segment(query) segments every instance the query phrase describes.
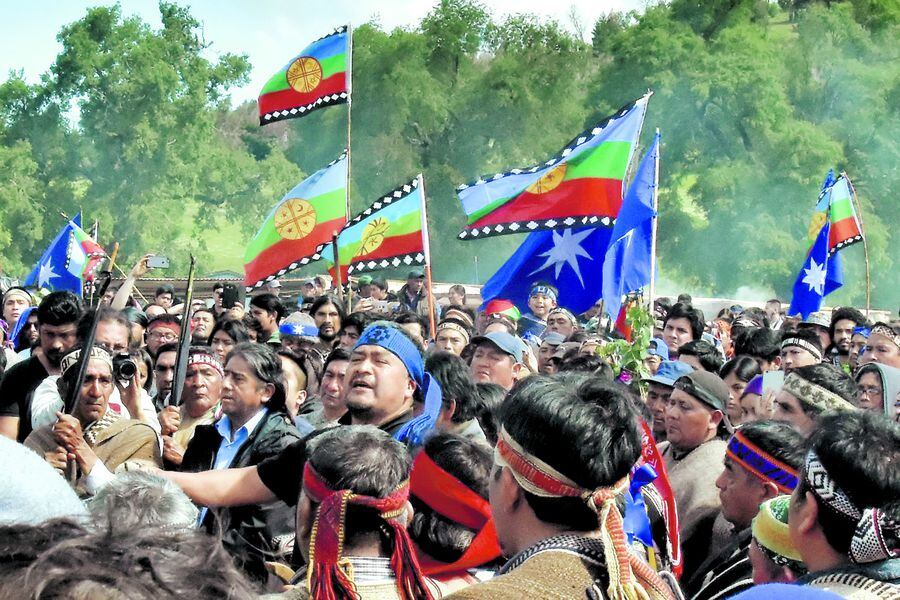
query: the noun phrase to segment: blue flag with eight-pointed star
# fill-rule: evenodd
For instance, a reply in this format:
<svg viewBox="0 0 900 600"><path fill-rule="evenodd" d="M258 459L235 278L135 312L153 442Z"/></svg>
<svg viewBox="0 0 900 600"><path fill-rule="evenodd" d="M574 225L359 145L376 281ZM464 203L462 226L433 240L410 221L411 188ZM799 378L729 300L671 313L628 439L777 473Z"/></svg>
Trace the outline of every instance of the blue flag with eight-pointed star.
<svg viewBox="0 0 900 600"><path fill-rule="evenodd" d="M601 296L602 263L611 235L611 229L607 227L581 227L583 228L532 232L510 258L498 270L483 287L482 294L485 304L495 298L511 300L522 312L528 312L528 297L533 284L538 281L546 281L557 287L559 292L559 304L577 314L589 310Z"/></svg>
<svg viewBox="0 0 900 600"><path fill-rule="evenodd" d="M821 228L811 249L806 258L805 262L798 275L793 288L793 295L790 307L787 314L791 316L799 314L804 318L821 308L824 297L843 285L843 277L842 266L839 251L829 256L828 250L829 244L830 223L826 221Z"/></svg>

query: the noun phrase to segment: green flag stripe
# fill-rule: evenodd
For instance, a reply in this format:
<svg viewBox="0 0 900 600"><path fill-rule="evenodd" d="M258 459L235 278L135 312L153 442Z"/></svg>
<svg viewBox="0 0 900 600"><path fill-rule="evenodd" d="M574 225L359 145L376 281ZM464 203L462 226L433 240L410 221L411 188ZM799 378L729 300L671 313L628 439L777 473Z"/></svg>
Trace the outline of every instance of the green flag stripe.
<svg viewBox="0 0 900 600"><path fill-rule="evenodd" d="M316 212L317 222L321 223L340 218L345 214L345 188L339 188L308 200ZM249 244L245 253L245 262L248 262L257 256L260 252L282 240L274 225L274 211L266 220L259 232Z"/></svg>
<svg viewBox="0 0 900 600"><path fill-rule="evenodd" d="M485 206L481 209L471 214L467 219L467 223L471 224L508 202L512 198L501 198Z"/></svg>
<svg viewBox="0 0 900 600"><path fill-rule="evenodd" d="M834 222L849 218L853 218L855 214L854 208L850 199L848 198L833 201L831 205L831 221Z"/></svg>
<svg viewBox="0 0 900 600"><path fill-rule="evenodd" d="M564 180L568 180L588 177L616 179L623 179L628 165L632 144L628 142L609 141L602 143L593 150L568 160L568 167Z"/></svg>
<svg viewBox="0 0 900 600"><path fill-rule="evenodd" d="M335 74L346 70L346 53L342 53L325 59L320 62L323 71L322 76L323 80ZM287 83L286 70L277 73L270 78L260 93L262 95L267 93L289 89L289 84Z"/></svg>
<svg viewBox="0 0 900 600"><path fill-rule="evenodd" d="M385 235L385 241L382 243L389 243L389 238L413 233L421 229L421 214L419 210L405 215L396 221L392 223ZM355 236L356 239L346 244L341 244L339 253L342 263L344 264L355 256L362 240Z"/></svg>

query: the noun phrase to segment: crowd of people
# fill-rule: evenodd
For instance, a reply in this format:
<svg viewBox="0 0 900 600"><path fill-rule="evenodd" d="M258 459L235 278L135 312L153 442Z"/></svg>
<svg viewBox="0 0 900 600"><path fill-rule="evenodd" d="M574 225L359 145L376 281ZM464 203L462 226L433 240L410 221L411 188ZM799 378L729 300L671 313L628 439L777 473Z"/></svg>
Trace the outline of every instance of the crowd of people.
<svg viewBox="0 0 900 600"><path fill-rule="evenodd" d="M654 299L654 331L637 364L622 365L604 347L623 338L598 308L576 316L551 283L534 284L526 308L498 298L483 306L457 284L436 301L422 272L414 269L396 292L383 279L366 275L337 291L324 276L307 280L297 301L284 296L277 279L249 297L234 283L216 284L212 297L184 303L170 284L159 287L150 302L137 303L135 285L148 271L146 256L92 308L69 291L42 293L13 286L3 293L0 368L0 598L309 598L488 599L556 598L624 600L754 598L900 599L900 322L873 322L850 306L801 318L785 314L777 299L758 309L732 306L707 316L686 297Z"/></svg>

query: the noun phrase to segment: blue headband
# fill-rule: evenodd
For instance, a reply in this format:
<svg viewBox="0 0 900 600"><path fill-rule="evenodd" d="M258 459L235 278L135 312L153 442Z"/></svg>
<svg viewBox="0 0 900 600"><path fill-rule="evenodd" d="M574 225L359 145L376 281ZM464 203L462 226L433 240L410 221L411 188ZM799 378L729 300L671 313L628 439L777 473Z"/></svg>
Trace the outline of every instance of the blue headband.
<svg viewBox="0 0 900 600"><path fill-rule="evenodd" d="M283 335L290 335L302 337L318 337L319 332L315 325L307 323L292 322L294 323L282 323L279 328L279 333Z"/></svg>
<svg viewBox="0 0 900 600"><path fill-rule="evenodd" d="M853 331L853 335L861 335L868 339L871 333L871 327L859 326L861 327L855 327Z"/></svg>
<svg viewBox="0 0 900 600"><path fill-rule="evenodd" d="M529 297L533 296L537 294L543 294L550 297L555 301L557 300L557 294L550 287L546 286L534 286L529 293Z"/></svg>
<svg viewBox="0 0 900 600"><path fill-rule="evenodd" d="M441 410L442 394L439 384L425 370L421 352L409 338L395 326L380 324L374 324L364 329L353 349L366 345L376 345L389 351L399 358L406 368L411 379L415 381L424 401L424 410L421 414L405 424L393 437L399 441L408 443L414 446L421 445L427 433L433 430Z"/></svg>

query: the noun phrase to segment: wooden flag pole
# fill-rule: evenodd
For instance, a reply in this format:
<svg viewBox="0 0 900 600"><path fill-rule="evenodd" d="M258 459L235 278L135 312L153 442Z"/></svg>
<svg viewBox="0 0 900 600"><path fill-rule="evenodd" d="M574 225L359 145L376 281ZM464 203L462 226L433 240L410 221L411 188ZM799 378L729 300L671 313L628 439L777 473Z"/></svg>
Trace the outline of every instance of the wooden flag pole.
<svg viewBox="0 0 900 600"><path fill-rule="evenodd" d="M344 296L342 284L341 269L339 256L338 239L338 235L336 232L332 237L332 244L335 273L335 284L338 291L338 296L343 302Z"/></svg>
<svg viewBox="0 0 900 600"><path fill-rule="evenodd" d="M195 258L191 254L189 271L184 302L184 307L179 335L179 340L177 349L172 387L169 395L165 401L165 406L180 407L186 375L188 357L191 341L191 321L192 315L190 311L192 302L195 272Z"/></svg>
<svg viewBox="0 0 900 600"><path fill-rule="evenodd" d="M421 204L421 215L423 246L423 252L425 259L425 269L426 281L429 305L429 318L430 338L435 340L436 332L436 305L433 290L433 285L431 265L430 244L430 239L428 229L425 188L423 175L420 172L417 177L420 190Z"/></svg>
<svg viewBox="0 0 900 600"><path fill-rule="evenodd" d="M654 214L652 221L650 275L648 304L651 315L653 314L653 304L655 295L657 247L658 209L659 166L660 144L656 144L657 149L655 158L654 181L653 194L652 198ZM655 134L654 143L659 135L659 128L657 128Z"/></svg>
<svg viewBox="0 0 900 600"><path fill-rule="evenodd" d="M348 36L348 51L346 84L347 90L347 143L346 147L347 157L347 169L345 205L345 221L349 219L350 213L351 171L352 162L351 155L352 110L352 25L348 24L347 28Z"/></svg>
<svg viewBox="0 0 900 600"><path fill-rule="evenodd" d="M870 263L861 207L855 188L846 172L841 172L841 176L845 177L847 181L853 201L856 207L857 215L859 221L864 251L866 282L866 316L869 317L871 301Z"/></svg>

